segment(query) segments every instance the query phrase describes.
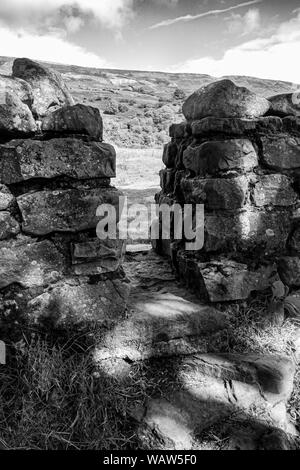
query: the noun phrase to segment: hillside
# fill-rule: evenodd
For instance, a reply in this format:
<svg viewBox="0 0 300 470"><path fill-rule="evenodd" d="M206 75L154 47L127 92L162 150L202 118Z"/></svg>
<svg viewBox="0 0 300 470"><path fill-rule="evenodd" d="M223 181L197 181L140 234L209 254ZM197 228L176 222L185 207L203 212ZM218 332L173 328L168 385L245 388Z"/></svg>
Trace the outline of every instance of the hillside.
<svg viewBox="0 0 300 470"><path fill-rule="evenodd" d="M206 74L176 74L147 71L133 71L90 68L69 65L51 64L52 68L62 73L67 84L76 101L99 108L104 117L105 139L119 147L138 148L160 148L168 139L168 128L171 122L180 122L183 118L181 112L181 108L184 98L198 88L217 79ZM229 76L236 84L245 86L266 97L291 90L296 85L286 82L260 79L251 77ZM13 58L0 57L0 74L10 74Z"/></svg>

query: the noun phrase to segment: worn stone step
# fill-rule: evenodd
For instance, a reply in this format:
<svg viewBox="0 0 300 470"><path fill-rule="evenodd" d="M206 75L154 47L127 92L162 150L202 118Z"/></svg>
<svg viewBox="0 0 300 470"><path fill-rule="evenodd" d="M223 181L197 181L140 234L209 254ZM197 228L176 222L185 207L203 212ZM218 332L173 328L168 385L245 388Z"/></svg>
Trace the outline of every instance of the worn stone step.
<svg viewBox="0 0 300 470"><path fill-rule="evenodd" d="M140 423L139 434L141 439L153 448L159 447L166 449L190 449L194 446L196 436L211 426L223 420L238 414L241 420L252 420L255 414L255 420L264 426L282 429L286 432L295 433L295 430L288 420L285 405L292 392L295 369L293 362L286 357L270 356L226 354L216 355L199 354L181 360L177 365L177 384L164 392L161 397L149 399L145 406L134 410L133 415Z"/></svg>
<svg viewBox="0 0 300 470"><path fill-rule="evenodd" d="M138 290L131 294L128 305L128 317L117 325L115 329L108 332L102 340L100 345L95 352L95 361L100 361L119 358L128 359L134 361L152 357L156 357L189 354L196 352L207 352L210 336L227 327L228 320L226 315L209 306L206 306L170 292L146 292Z"/></svg>

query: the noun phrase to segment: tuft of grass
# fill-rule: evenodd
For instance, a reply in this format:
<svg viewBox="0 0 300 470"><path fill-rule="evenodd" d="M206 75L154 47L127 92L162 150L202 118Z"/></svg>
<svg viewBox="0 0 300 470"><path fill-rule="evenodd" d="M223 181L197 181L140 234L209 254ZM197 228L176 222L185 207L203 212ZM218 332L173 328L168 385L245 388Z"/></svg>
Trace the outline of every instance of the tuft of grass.
<svg viewBox="0 0 300 470"><path fill-rule="evenodd" d="M51 345L44 339L38 337L17 345L12 363L1 367L0 371L0 447L7 449L64 450L72 449L111 450L124 448L129 449L137 446L137 441L129 411L133 403L137 403L144 400L145 387L143 383L143 374L133 372L127 380L119 381L93 369L91 355L68 350L64 345Z"/></svg>

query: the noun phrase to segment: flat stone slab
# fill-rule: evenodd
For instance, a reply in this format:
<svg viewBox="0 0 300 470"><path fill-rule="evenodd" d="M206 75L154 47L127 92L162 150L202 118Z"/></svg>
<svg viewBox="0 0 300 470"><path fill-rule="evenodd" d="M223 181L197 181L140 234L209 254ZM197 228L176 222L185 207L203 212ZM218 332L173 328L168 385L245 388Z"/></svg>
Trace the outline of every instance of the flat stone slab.
<svg viewBox="0 0 300 470"><path fill-rule="evenodd" d="M140 422L139 435L141 440L152 448L184 450L192 450L196 436L211 426L239 412L246 418L251 419L251 407L261 410L261 422L273 427L289 430L289 423L286 412L285 404L292 391L295 368L293 362L285 357L229 354L225 355L198 354L182 359L176 366L180 385L164 392L160 398L150 398L143 407L132 414Z"/></svg>
<svg viewBox="0 0 300 470"><path fill-rule="evenodd" d="M105 143L95 142L84 142L80 139L68 138L56 138L48 141L26 140L12 140L8 144L0 145L0 182L7 184L16 183L36 178L55 178L59 176L67 176L72 178L81 179L115 177L116 167L116 154L113 146Z"/></svg>
<svg viewBox="0 0 300 470"><path fill-rule="evenodd" d="M17 198L17 202L23 217L22 229L26 233L37 235L45 235L54 232L78 232L95 228L100 220L96 213L98 207L102 204L112 204L116 209L117 221L119 216L119 198L123 194L115 188L99 188L97 189L87 189L83 190L77 189L49 191L48 190L22 195Z"/></svg>
<svg viewBox="0 0 300 470"><path fill-rule="evenodd" d="M101 346L97 347L94 358L97 362L109 359L128 358L133 361L141 360L152 357L173 356L192 353L198 351L207 351L210 336L224 328L228 325L227 316L211 307L187 300L180 296L173 293L163 292L146 292L139 291L131 293L128 303L128 318L119 323L113 331L107 333L101 342Z"/></svg>

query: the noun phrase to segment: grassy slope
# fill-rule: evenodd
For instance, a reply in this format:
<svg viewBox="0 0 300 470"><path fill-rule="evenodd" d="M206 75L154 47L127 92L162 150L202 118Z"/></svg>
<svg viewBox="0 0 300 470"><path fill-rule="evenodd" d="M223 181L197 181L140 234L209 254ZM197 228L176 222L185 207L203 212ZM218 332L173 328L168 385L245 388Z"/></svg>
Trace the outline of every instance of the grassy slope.
<svg viewBox="0 0 300 470"><path fill-rule="evenodd" d="M160 72L115 70L88 68L68 65L50 64L54 69L62 73L76 101L95 106L103 112L111 112L115 114L104 114L105 140L121 147L136 148L146 147L150 148L159 147L168 140L168 128L171 122L180 122L183 118L181 111L182 99L174 99L174 92L178 87L187 96L200 87L217 79L208 75L202 74L173 74ZM233 76L229 77L239 85L243 85L266 97L291 90L294 84L280 81L266 80L250 77ZM13 58L0 57L0 74L10 74Z"/></svg>

